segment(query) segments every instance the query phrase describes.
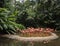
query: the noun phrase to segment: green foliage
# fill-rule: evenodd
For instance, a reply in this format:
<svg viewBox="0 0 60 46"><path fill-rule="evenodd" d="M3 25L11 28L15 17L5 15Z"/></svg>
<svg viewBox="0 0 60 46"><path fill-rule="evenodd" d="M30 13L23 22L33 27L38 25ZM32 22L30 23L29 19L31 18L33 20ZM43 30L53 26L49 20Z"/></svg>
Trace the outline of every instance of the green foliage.
<svg viewBox="0 0 60 46"><path fill-rule="evenodd" d="M32 26L33 25L33 27L50 27L50 28L54 28L54 29L60 29L60 21L59 20L60 20L60 1L59 0L36 0L36 1L32 1L32 2L28 0L25 3L23 3L23 5L22 5L25 8L22 11L20 11L20 13L18 14L18 16L17 16L17 21L18 21L18 23L22 23L23 25L25 25L25 26L28 25L27 28L28 26ZM26 13L25 15L23 11L24 10ZM27 14L27 17L26 17L26 14ZM34 4L33 3L34 3ZM21 7L21 6L20 6ZM23 14L24 14L24 15ZM22 17L21 17L22 16Z"/></svg>
<svg viewBox="0 0 60 46"><path fill-rule="evenodd" d="M44 22L44 25L45 23L47 27L58 29L59 25L60 26L59 22L60 24L59 18L60 20L60 8L59 10L60 6L60 2L59 4L60 0L58 3L58 0L52 0L54 1L50 0L48 0L44 2L44 0L41 5L43 5L41 9L42 9L42 11L40 10L37 12L41 11L39 12L43 13L43 17L42 18ZM39 7L39 9L40 9L40 8ZM58 25L57 26L57 24L58 24Z"/></svg>
<svg viewBox="0 0 60 46"><path fill-rule="evenodd" d="M16 22L19 23L23 24L24 26L25 24L25 22L28 15L25 11L22 11L22 12L18 14Z"/></svg>
<svg viewBox="0 0 60 46"><path fill-rule="evenodd" d="M10 11L9 18L7 18L11 21L14 21L15 22L17 14L18 14L18 11L16 9L13 13L11 12Z"/></svg>
<svg viewBox="0 0 60 46"><path fill-rule="evenodd" d="M21 30L26 28L21 24L18 24L14 22L10 21L10 24L15 26L16 28Z"/></svg>
<svg viewBox="0 0 60 46"><path fill-rule="evenodd" d="M17 28L22 29L24 29L24 26L20 24L21 25L14 23L16 22L12 22L9 18L11 18L9 14L10 14L10 10L9 12L8 10L4 8L0 8L0 34L12 33L13 35L15 33ZM19 26L18 27L18 25L19 25Z"/></svg>
<svg viewBox="0 0 60 46"><path fill-rule="evenodd" d="M24 26L26 26L26 27L50 27L50 28L54 28L54 29L60 29L60 1L59 0L27 0L24 3L21 3L19 1L16 1L16 0L5 0L4 2L5 2L3 5L5 6L5 8L6 8L11 11L7 11L6 9L0 10L0 21L2 22L0 23L0 27L2 31L4 29L5 30L5 29L8 29L8 27L12 29L13 27L17 27L17 26L21 28L24 29ZM21 27L20 26L19 24L21 23L22 24L23 24ZM17 23L19 23L19 24L17 24L15 23L15 20ZM12 26L12 25L16 25L16 26ZM12 22L12 21L14 21ZM10 25L8 26L8 25ZM23 25L25 25L23 26ZM13 29L13 30L15 30ZM1 9L1 8L0 8ZM7 26L6 25L7 25ZM10 26L11 25L11 26ZM10 27L9 27L10 26ZM12 26L12 27L11 26ZM9 32L10 32L10 31Z"/></svg>
<svg viewBox="0 0 60 46"><path fill-rule="evenodd" d="M12 14L15 10L15 1L17 0L4 0L4 8L6 8L12 12Z"/></svg>

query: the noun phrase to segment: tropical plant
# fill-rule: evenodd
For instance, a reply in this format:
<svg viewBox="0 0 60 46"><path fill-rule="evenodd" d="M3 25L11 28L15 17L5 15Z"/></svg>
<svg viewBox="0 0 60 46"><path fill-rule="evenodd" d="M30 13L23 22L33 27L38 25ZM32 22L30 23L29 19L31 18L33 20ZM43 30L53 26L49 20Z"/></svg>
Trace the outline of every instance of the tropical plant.
<svg viewBox="0 0 60 46"><path fill-rule="evenodd" d="M10 15L10 11L8 11L8 10L4 8L0 8L0 34L4 34L11 33L15 33L17 28L19 29L23 29L25 27L22 25L17 26L19 25L9 19L10 17L9 13ZM22 28L19 28L20 27Z"/></svg>
<svg viewBox="0 0 60 46"><path fill-rule="evenodd" d="M21 13L21 15L18 16L20 19L21 19L21 17L19 17L19 16L23 16L22 18L23 20L19 20L19 19L17 19L18 22L21 23L20 21L22 21L22 23L24 23L24 25L29 25L29 26L35 25L33 27L35 26L35 27L50 27L50 28L54 28L54 29L60 29L60 21L59 21L60 20L60 1L59 0L36 0L33 5L33 1L32 2L28 0L28 1L26 1L25 3L23 3L23 7L25 8L22 11L21 10L19 14ZM22 11L25 10L26 13L29 15L24 19L24 16L25 16L24 12L22 12ZM22 14L24 14L24 16ZM28 2L30 2L28 3ZM25 21L25 20L27 20ZM31 24L32 23L32 24ZM31 25L30 24L31 24ZM28 27L28 26L27 26Z"/></svg>
<svg viewBox="0 0 60 46"><path fill-rule="evenodd" d="M43 17L39 17L43 19L45 25L46 24L47 27L54 28L57 29L60 25L59 23L60 23L59 18L60 18L59 16L60 16L59 14L60 14L59 8L60 8L60 3L59 3L60 1L58 2L58 0L47 0L47 1L43 1L43 2L41 2L41 5L42 6L41 9L40 8L37 8L39 10L38 12L40 11L41 13L40 14L43 13ZM57 27L57 26L59 26ZM40 10L39 9L40 9ZM41 10L42 9L42 10Z"/></svg>

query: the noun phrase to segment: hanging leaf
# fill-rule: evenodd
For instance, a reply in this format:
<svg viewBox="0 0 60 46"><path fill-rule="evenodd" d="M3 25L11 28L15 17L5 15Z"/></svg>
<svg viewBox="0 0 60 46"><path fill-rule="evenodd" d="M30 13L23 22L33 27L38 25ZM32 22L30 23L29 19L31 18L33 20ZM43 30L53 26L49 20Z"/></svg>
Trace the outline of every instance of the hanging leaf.
<svg viewBox="0 0 60 46"><path fill-rule="evenodd" d="M3 30L3 28L0 24L0 30Z"/></svg>
<svg viewBox="0 0 60 46"><path fill-rule="evenodd" d="M6 29L8 29L7 24L3 24L3 27Z"/></svg>

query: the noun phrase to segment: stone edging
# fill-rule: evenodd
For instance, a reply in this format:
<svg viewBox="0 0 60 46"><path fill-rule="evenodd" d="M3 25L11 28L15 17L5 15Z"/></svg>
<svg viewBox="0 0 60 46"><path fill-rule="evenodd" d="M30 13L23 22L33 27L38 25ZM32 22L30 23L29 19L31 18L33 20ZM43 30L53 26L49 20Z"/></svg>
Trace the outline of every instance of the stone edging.
<svg viewBox="0 0 60 46"><path fill-rule="evenodd" d="M55 33L51 33L51 36L43 37L21 37L17 35L2 35L2 37L7 37L8 38L17 40L22 41L40 41L40 42L44 41L48 41L53 40L58 38L58 37Z"/></svg>

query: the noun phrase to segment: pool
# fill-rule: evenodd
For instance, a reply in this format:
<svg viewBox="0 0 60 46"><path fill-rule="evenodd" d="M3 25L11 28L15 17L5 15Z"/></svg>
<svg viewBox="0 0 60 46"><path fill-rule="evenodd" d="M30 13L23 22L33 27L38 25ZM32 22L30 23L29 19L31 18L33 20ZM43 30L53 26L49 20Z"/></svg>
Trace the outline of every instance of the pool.
<svg viewBox="0 0 60 46"><path fill-rule="evenodd" d="M60 46L60 32L56 32L56 33L59 37L59 38L51 41L47 43L39 42L25 42L14 40L6 38L0 38L0 46ZM33 43L33 45L30 44Z"/></svg>

